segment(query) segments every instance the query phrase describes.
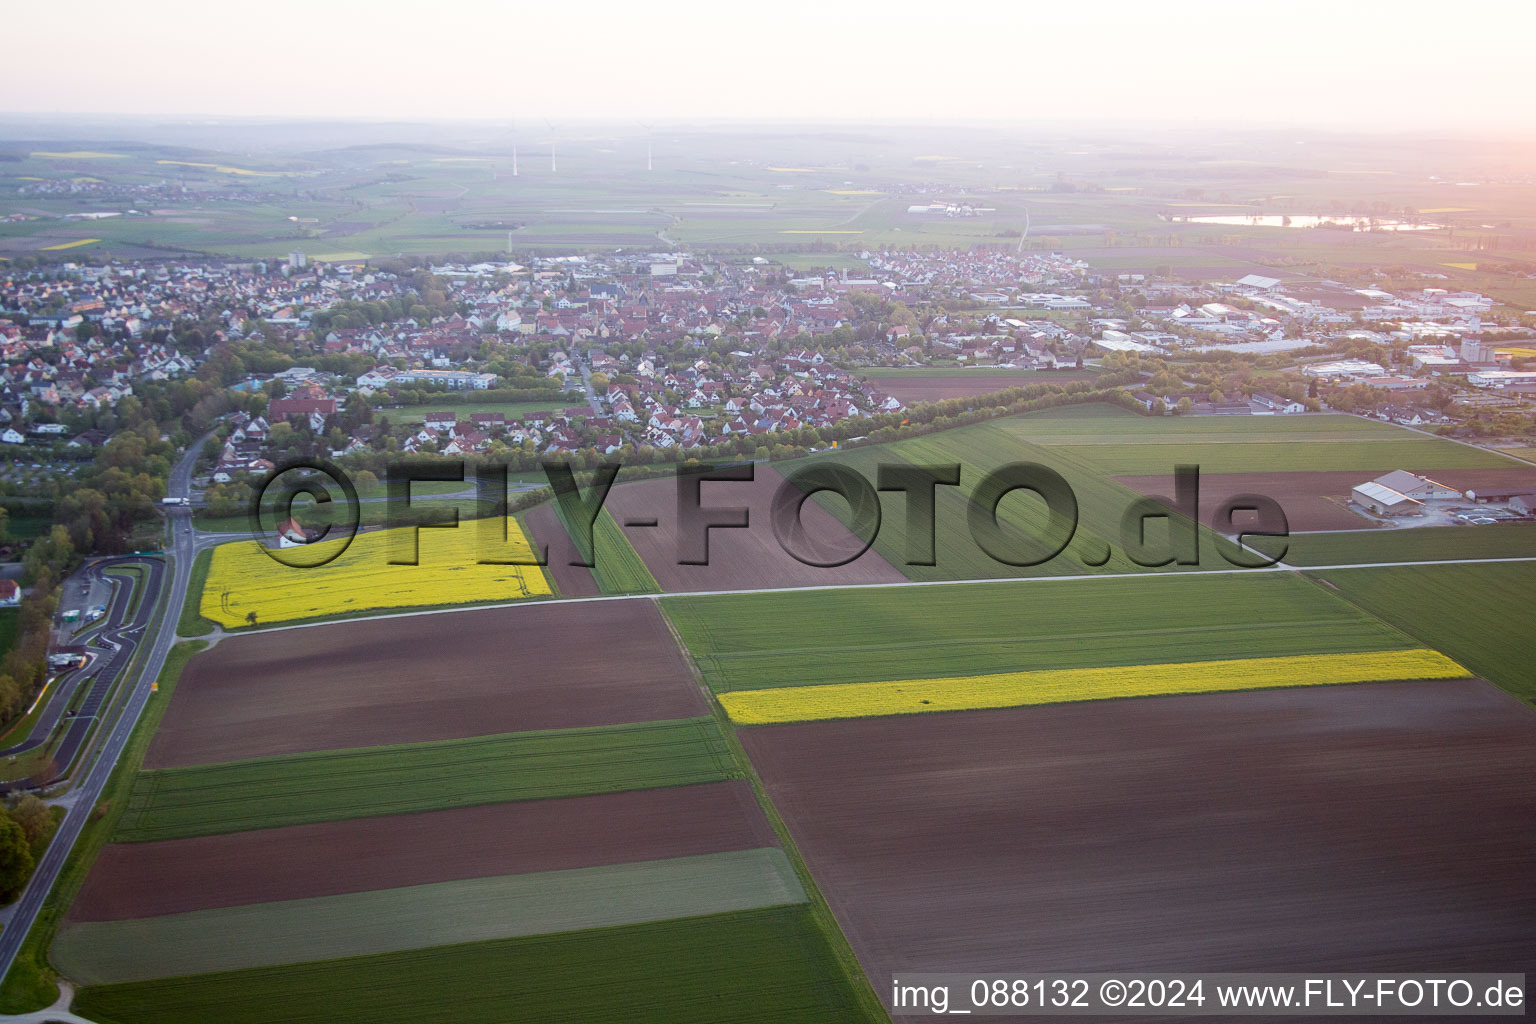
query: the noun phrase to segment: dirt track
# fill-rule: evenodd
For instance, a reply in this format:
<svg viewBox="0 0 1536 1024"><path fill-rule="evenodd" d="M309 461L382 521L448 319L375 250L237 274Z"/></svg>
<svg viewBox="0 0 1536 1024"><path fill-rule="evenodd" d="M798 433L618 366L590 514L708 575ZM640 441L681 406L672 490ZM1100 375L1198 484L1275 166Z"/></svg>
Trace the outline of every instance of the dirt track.
<svg viewBox="0 0 1536 1024"><path fill-rule="evenodd" d="M1347 503L1353 487L1372 478L1372 474L1359 472L1320 471L1311 472L1238 474L1200 474L1200 521L1209 524L1216 508L1229 497L1246 493L1262 494L1276 500L1285 511L1291 531L1370 529L1376 523L1352 511ZM1536 469L1513 468L1503 469L1427 471L1425 475L1447 485L1464 490L1491 485L1524 485L1536 489ZM1144 494L1173 495L1172 476L1118 476L1115 480Z"/></svg>
<svg viewBox="0 0 1536 1024"><path fill-rule="evenodd" d="M144 760L147 768L229 761L269 755L549 729L692 717L708 710L653 603L633 601L566 605L553 604L346 623L225 640L190 662Z"/></svg>
<svg viewBox="0 0 1536 1024"><path fill-rule="evenodd" d="M73 921L118 920L269 901L297 899L469 878L567 869L778 845L747 783L734 781L683 787L455 809L400 816L370 818L162 842L109 845L103 849L69 915Z"/></svg>
<svg viewBox="0 0 1536 1024"><path fill-rule="evenodd" d="M742 739L878 993L895 971L1267 970L1527 971L1536 958L1536 807L1536 714L1481 680L1309 688L745 729Z"/></svg>
<svg viewBox="0 0 1536 1024"><path fill-rule="evenodd" d="M709 565L679 565L677 481L671 476L615 486L604 503L622 529L630 519L656 519L657 527L628 527L624 532L662 588L669 592L905 581L905 577L872 548L852 563L830 569L805 565L783 550L774 535L770 515L772 497L784 478L773 468L757 464L753 482L704 482L701 487L702 508L748 507L749 527L709 530ZM839 551L852 552L859 546L848 530L815 501L806 501L801 516L810 538L837 545Z"/></svg>

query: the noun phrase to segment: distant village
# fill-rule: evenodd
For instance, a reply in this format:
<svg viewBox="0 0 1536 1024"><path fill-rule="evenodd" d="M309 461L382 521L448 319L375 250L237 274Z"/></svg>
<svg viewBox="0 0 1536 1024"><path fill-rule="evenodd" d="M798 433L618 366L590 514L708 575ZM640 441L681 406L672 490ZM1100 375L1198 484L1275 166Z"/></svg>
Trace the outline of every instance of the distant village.
<svg viewBox="0 0 1536 1024"><path fill-rule="evenodd" d="M110 436L112 409L144 385L192 378L225 389L235 402L213 473L219 483L267 470L299 429L335 456L382 452L460 454L680 453L729 440L750 455L756 442L813 448L860 436L858 421L907 409L870 371L887 367L1033 371L1049 381L1060 371L1138 370L1140 383L1124 388L1149 414L1284 415L1334 408L1414 425L1463 426L1526 415L1536 395L1536 360L1520 341L1532 332L1495 322L1489 297L1426 284L1410 292L1249 274L1229 282L1101 272L1069 253L978 248L960 251L861 253L861 271L795 272L763 256L627 253L435 264L398 261L318 263L297 252L280 261L53 264L0 279L0 443L99 446Z"/></svg>

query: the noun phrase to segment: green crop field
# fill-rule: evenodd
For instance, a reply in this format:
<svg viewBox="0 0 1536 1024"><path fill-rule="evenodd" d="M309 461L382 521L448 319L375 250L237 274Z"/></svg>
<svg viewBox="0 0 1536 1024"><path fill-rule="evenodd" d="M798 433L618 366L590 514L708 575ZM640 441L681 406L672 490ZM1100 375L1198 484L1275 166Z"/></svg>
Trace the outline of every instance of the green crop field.
<svg viewBox="0 0 1536 1024"><path fill-rule="evenodd" d="M763 848L563 870L466 879L297 900L275 901L134 919L67 923L53 945L53 960L65 975L82 984L109 984L388 953L429 946L448 945L681 918L805 902L805 894L787 858L779 848Z"/></svg>
<svg viewBox="0 0 1536 1024"><path fill-rule="evenodd" d="M593 539L596 550L593 572L603 594L652 594L661 592L661 588L608 510L604 508L595 522Z"/></svg>
<svg viewBox="0 0 1536 1024"><path fill-rule="evenodd" d="M1521 464L1496 453L1422 435L1394 425L1343 415L1279 417L1142 417L1116 409L1101 416L1086 415L1082 410L1093 407L1074 407L1072 415L1059 415L1057 409L994 421L998 429L1017 440L1048 447L1103 476L1170 474L1177 463L1197 464L1204 473L1310 472L1331 470L1382 471L1407 467L1417 470L1467 468L1512 468Z"/></svg>
<svg viewBox="0 0 1536 1024"><path fill-rule="evenodd" d="M874 483L880 464L962 465L960 485L935 488L935 566L907 565L907 528L904 496L893 491L882 497L882 520L875 550L913 580L924 581L1137 572L1145 570L1125 552L1121 531L1123 517L1143 496L1079 462L1076 449L1038 446L1012 435L1005 420L983 422L884 445L858 447L818 457L846 464ZM1034 462L1052 469L1070 484L1078 509L1078 525L1070 544L1061 555L1035 566L1016 566L994 559L976 543L969 527L970 497L986 474L1007 463ZM1042 501L1024 491L1005 498L998 506L998 518L1011 560L1031 560L1049 552L1042 539L1057 539ZM1199 558L1203 567L1229 567L1221 553L1233 547L1208 529L1201 528ZM1167 553L1168 520L1153 518L1146 529L1149 553ZM847 522L847 507L842 498L823 491L813 499ZM1157 571L1174 571L1198 567L1170 565Z"/></svg>
<svg viewBox="0 0 1536 1024"><path fill-rule="evenodd" d="M1431 527L1291 535L1285 560L1288 565L1311 566L1372 562L1429 561L1459 559L1536 557L1536 524L1501 524L1496 526ZM1251 542L1252 547L1272 553L1271 541L1260 538Z"/></svg>
<svg viewBox="0 0 1536 1024"><path fill-rule="evenodd" d="M1530 624L1536 601L1536 572L1529 563L1513 563L1330 570L1321 575L1358 606L1449 657L1522 699L1536 704L1536 674L1531 670Z"/></svg>
<svg viewBox="0 0 1536 1024"><path fill-rule="evenodd" d="M47 533L53 524L51 515L41 515L27 514L18 511L9 515L5 522L5 535L8 541L12 542L35 539Z"/></svg>
<svg viewBox="0 0 1536 1024"><path fill-rule="evenodd" d="M593 543L596 548L596 558L592 554L578 532L572 529L561 504L555 501L555 512L581 556L593 564L592 573L603 594L610 595L661 593L661 588L607 508L601 510L593 524Z"/></svg>
<svg viewBox="0 0 1536 1024"><path fill-rule="evenodd" d="M342 819L409 813L441 808L682 785L732 778L736 772L726 745L711 719L686 720L512 734L435 742L310 753L210 765L143 771L136 779L113 840L121 842L159 840Z"/></svg>
<svg viewBox="0 0 1536 1024"><path fill-rule="evenodd" d="M935 540L934 566L907 565L907 528L904 496L890 491L881 495L882 517L874 548L884 559L912 580L1013 578L1019 576L1050 574L1057 562L1084 571L1079 562L1068 553L1043 566L1028 568L1011 566L990 557L973 540L966 525L970 499L956 487L940 486L935 489L934 536ZM907 441L893 445L864 446L840 451L820 458L852 468L872 484L876 482L880 464L909 465ZM849 520L846 502L823 491L812 498L847 524ZM1011 543L1026 544L1026 537L1010 523L1004 521L1003 530ZM797 469L786 467L787 474L792 476Z"/></svg>
<svg viewBox="0 0 1536 1024"><path fill-rule="evenodd" d="M0 657L11 650L16 641L20 626L19 615L19 610L14 608L0 609Z"/></svg>
<svg viewBox="0 0 1536 1024"><path fill-rule="evenodd" d="M622 927L424 949L407 952L91 988L81 991L74 1010L97 1020L128 1024L206 1024L266 1024L278 1020L344 1020L352 1024L443 1024L575 1020L590 1024L847 1024L884 1019L870 1014L848 985L826 939L807 908L789 907Z"/></svg>
<svg viewBox="0 0 1536 1024"><path fill-rule="evenodd" d="M872 482L881 463L962 464L962 486L936 488L936 566L907 566L904 497L894 492L882 497L883 519L874 548L913 580L1009 578L1141 571L1124 550L1121 519L1141 495L1110 478L1129 475L1170 475L1176 465L1193 463L1206 473L1315 471L1320 469L1465 468L1506 468L1517 464L1497 454L1420 435L1389 424L1346 416L1223 418L1149 418L1104 405L1080 405L987 421L883 445L858 447L817 456L848 465ZM1061 555L1039 566L1015 567L994 560L975 544L967 524L968 496L985 473L1007 462L1041 462L1069 482L1079 506L1079 526L1070 547ZM1047 517L1038 499L1022 494L1004 499L998 511L1009 548L1041 552L1029 539L1046 536ZM1202 527L1200 561L1203 567L1225 567L1228 543ZM824 491L813 499L847 522L846 502ZM1160 552L1168 521L1150 522L1148 544Z"/></svg>
<svg viewBox="0 0 1536 1024"><path fill-rule="evenodd" d="M699 598L669 597L662 602L709 684L717 692L768 687L971 675L998 672L1402 649L1418 646L1405 635L1358 611L1326 589L1287 572L1263 572L1247 575L1010 582L898 589L838 590Z"/></svg>
<svg viewBox="0 0 1536 1024"><path fill-rule="evenodd" d="M877 367L862 367L856 371L859 376L871 379L934 378L964 379L981 377L992 378L1017 378L1021 384L1058 381L1065 377L1095 376L1103 372L1099 367L1089 366L1081 370L1072 370L1062 373L1005 367Z"/></svg>
<svg viewBox="0 0 1536 1024"><path fill-rule="evenodd" d="M468 420L472 415L480 413L500 413L509 419L519 418L539 413L558 412L563 409L578 406L585 407L585 402L578 394L540 401L497 403L476 401L472 398L449 396L429 404L396 408L381 408L375 411L376 418L386 418L392 423L421 423L426 414L450 412L461 420Z"/></svg>
<svg viewBox="0 0 1536 1024"><path fill-rule="evenodd" d="M1340 471L1379 473L1406 466L1418 471L1441 469L1510 468L1518 464L1495 454L1440 440L1419 438L1360 441L1325 441L1294 438L1282 434L1271 440L1255 442L1203 442L1195 445L1142 443L1123 445L1064 446L1086 465L1107 476L1170 474L1176 464L1195 464L1205 474Z"/></svg>

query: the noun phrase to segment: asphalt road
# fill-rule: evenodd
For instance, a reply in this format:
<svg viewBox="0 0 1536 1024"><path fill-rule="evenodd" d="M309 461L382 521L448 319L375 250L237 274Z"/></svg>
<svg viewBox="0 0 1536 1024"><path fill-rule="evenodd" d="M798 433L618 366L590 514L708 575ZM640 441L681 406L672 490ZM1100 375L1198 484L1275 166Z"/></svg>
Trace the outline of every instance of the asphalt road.
<svg viewBox="0 0 1536 1024"><path fill-rule="evenodd" d="M160 592L166 564L157 558L131 556L98 560L81 569L83 573L113 582L113 597L103 624L93 631L79 648L95 655L89 665L66 674L27 741L0 753L7 756L34 749L48 741L79 685L89 685L83 704L71 719L54 756L50 771L40 776L0 783L0 793L41 788L59 780L65 774L85 742L112 689L131 661L154 613L153 596ZM106 576L107 568L134 564L145 569L144 596L130 619L129 612L136 588L123 579Z"/></svg>
<svg viewBox="0 0 1536 1024"><path fill-rule="evenodd" d="M167 560L137 559L160 567L146 578L146 587L139 603L140 615L150 617L137 624L114 621L102 631L121 645L119 671L132 663L132 651L143 645L145 656L137 673L123 680L127 693L124 705L88 771L77 766L73 801L0 934L0 979L8 972L79 835L88 821L146 705L175 638L178 615L186 596L197 545L197 534L190 526L190 508L166 507L171 540L166 549ZM192 470L201 446L201 439L192 443L172 471L168 495L188 498ZM161 614L157 624L152 617Z"/></svg>

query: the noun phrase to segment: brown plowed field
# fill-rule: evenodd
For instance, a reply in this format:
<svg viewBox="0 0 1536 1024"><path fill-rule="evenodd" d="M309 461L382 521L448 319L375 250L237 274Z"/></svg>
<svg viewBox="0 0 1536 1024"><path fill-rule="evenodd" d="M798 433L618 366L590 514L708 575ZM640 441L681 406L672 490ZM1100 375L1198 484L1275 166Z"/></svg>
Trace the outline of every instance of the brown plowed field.
<svg viewBox="0 0 1536 1024"><path fill-rule="evenodd" d="M73 921L119 920L270 901L298 899L470 878L559 870L775 846L777 842L746 781L734 781L684 787L503 804L326 823L160 842L110 845L103 849L69 915Z"/></svg>
<svg viewBox="0 0 1536 1024"><path fill-rule="evenodd" d="M1200 474L1200 521L1209 526L1217 507L1228 498L1242 494L1259 494L1275 499L1284 511L1291 531L1370 529L1376 525L1373 521L1352 511L1347 503L1352 488L1370 478L1369 474L1354 472L1298 472L1294 473ZM1141 493L1169 497L1173 495L1173 476L1156 475L1116 477L1117 481ZM1239 525L1247 521L1239 517Z"/></svg>
<svg viewBox="0 0 1536 1024"><path fill-rule="evenodd" d="M1536 958L1536 714L1480 680L1291 689L753 728L740 734L769 791L878 992L887 992L893 971L1226 971L1527 971Z"/></svg>
<svg viewBox="0 0 1536 1024"><path fill-rule="evenodd" d="M1348 500L1352 488L1372 478L1372 474L1359 472L1322 471L1308 472L1240 474L1200 474L1200 521L1210 525L1212 514L1223 501L1238 494L1253 493L1269 496L1282 505L1292 532L1367 529L1377 524L1349 509ZM1480 487L1524 485L1536 490L1536 469L1417 470L1433 479L1464 491ZM1120 476L1114 479L1144 494L1173 495L1172 476Z"/></svg>
<svg viewBox="0 0 1536 1024"><path fill-rule="evenodd" d="M676 646L652 601L637 600L560 605L556 603L360 621L226 639L189 663L144 760L147 768L220 762L305 751L359 747L525 731L694 717L708 711Z"/></svg>
<svg viewBox="0 0 1536 1024"><path fill-rule="evenodd" d="M1060 384L1093 379L1094 374L1065 370L1061 371L1041 371L1032 375L991 375L978 371L974 376L919 375L873 379L871 383L874 388L887 392L908 405L954 398L963 398L993 393L1013 387L1021 387L1042 383Z"/></svg>
<svg viewBox="0 0 1536 1024"><path fill-rule="evenodd" d="M674 476L616 485L604 503L664 591L676 592L905 581L905 577L872 548L850 564L832 568L805 565L783 550L773 532L770 516L772 498L783 479L774 468L758 464L753 482L704 482L701 487L702 508L748 507L750 525L744 529L713 529L709 531L709 565L679 565L677 481ZM836 550L851 553L860 545L839 521L812 499L802 505L802 520L811 539L836 546ZM656 519L657 527L624 527L630 519Z"/></svg>
<svg viewBox="0 0 1536 1024"><path fill-rule="evenodd" d="M583 566L572 566L571 562L580 557L568 534L555 513L553 504L547 503L534 508L523 517L536 549L543 544L548 544L548 564L545 570L554 578L560 597L599 596L601 591L590 569Z"/></svg>

